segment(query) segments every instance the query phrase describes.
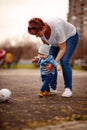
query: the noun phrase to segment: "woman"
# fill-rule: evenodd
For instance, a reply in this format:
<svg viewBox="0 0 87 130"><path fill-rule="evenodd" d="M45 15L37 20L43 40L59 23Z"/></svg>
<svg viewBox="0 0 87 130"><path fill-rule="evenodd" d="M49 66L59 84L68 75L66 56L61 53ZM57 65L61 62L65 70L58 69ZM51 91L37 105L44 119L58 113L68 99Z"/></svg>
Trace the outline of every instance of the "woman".
<svg viewBox="0 0 87 130"><path fill-rule="evenodd" d="M36 37L40 37L44 44L49 44L51 45L50 49L49 54L54 56L55 59L58 63L60 60L61 64L63 73L64 82L64 86L65 90L63 94L62 93L62 97L71 97L72 95L72 71L71 67L70 62L71 57L75 49L78 42L78 34L74 25L70 24L70 23L63 20L59 18L52 18L45 21L44 21L40 18L33 18L29 20L28 27L28 32L33 35L36 35ZM55 71L55 74L53 80L51 84L51 90L54 90L54 92L56 91L57 81L57 71ZM47 71L51 71L52 67L53 67L52 64L48 64L45 68Z"/></svg>

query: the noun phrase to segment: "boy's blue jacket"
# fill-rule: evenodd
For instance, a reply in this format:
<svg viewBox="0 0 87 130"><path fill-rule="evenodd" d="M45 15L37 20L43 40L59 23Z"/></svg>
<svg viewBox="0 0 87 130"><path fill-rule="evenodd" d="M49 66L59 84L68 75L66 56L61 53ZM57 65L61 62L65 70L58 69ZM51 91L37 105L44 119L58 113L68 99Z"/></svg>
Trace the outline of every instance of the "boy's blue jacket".
<svg viewBox="0 0 87 130"><path fill-rule="evenodd" d="M38 58L38 64L40 65L40 69L41 75L46 75L51 73L52 74L56 73L55 72L55 68L58 64L59 66L59 63L55 61L54 57L51 55L49 55L46 59L42 60L44 59ZM51 72L46 72L48 71L44 70L44 67L48 64L50 63L54 66Z"/></svg>

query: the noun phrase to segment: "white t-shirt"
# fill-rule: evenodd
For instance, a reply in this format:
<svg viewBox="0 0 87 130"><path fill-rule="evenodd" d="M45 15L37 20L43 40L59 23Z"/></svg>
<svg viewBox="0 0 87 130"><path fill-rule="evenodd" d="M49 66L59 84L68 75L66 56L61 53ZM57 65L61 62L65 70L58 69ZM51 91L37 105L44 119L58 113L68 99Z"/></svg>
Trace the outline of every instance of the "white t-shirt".
<svg viewBox="0 0 87 130"><path fill-rule="evenodd" d="M74 25L70 24L70 23L63 20L59 18L52 18L48 20L46 20L46 23L50 26L51 30L51 34L49 38L50 39L46 39L46 37L44 35L40 38L45 41L51 45L55 46L59 46L57 45L60 44L64 42L70 37L75 35L76 33L76 29Z"/></svg>

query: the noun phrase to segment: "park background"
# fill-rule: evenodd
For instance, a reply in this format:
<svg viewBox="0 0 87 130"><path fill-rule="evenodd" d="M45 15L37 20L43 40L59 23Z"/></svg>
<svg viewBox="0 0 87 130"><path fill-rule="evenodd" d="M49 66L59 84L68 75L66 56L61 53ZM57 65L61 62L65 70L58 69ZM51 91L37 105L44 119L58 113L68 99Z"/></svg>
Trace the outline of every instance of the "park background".
<svg viewBox="0 0 87 130"><path fill-rule="evenodd" d="M85 0L77 0L79 1L73 0L48 0L18 0L20 1L14 0L4 0L2 1L0 0L0 48L6 50L6 52L11 52L13 56L13 64L12 68L21 68L30 68L31 64L31 60L37 53L38 48L41 43L41 41L40 39L30 35L27 31L28 22L30 18L35 17L40 17L44 19L44 20L51 17L59 17L75 25L79 33L79 43L73 56L71 60L71 64L73 68L87 69L87 1ZM5 68L6 68L4 64L4 67L3 65L0 67Z"/></svg>

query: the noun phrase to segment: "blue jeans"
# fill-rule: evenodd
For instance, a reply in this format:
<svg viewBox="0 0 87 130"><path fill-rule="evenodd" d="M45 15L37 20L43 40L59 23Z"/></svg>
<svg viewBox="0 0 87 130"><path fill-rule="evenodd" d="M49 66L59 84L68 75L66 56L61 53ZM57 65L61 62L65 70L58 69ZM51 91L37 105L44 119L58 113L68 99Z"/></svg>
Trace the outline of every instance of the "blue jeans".
<svg viewBox="0 0 87 130"><path fill-rule="evenodd" d="M67 39L66 44L66 51L64 55L60 61L62 68L63 75L64 81L64 87L66 88L70 88L72 91L72 69L70 63L70 59L75 49L78 42L78 33L75 34L75 35ZM54 56L55 59L59 51L59 47L51 46L49 54ZM57 85L57 71L56 69L54 77L51 83L51 87L55 90Z"/></svg>
<svg viewBox="0 0 87 130"><path fill-rule="evenodd" d="M42 86L40 90L43 92L46 91L50 92L50 87L49 86L52 80L53 76L52 74L47 74L49 75L41 75L43 85L42 83Z"/></svg>

